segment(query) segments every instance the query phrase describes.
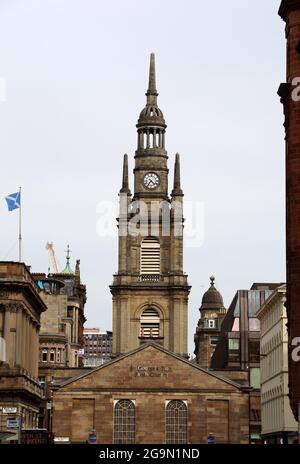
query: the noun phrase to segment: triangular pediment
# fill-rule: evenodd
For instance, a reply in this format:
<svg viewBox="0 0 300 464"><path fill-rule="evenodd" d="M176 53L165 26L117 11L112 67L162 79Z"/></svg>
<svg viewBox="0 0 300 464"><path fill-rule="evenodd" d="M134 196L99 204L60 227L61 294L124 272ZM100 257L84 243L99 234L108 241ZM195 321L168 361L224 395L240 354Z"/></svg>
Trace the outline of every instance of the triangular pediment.
<svg viewBox="0 0 300 464"><path fill-rule="evenodd" d="M205 391L209 392L218 391L238 391L241 387L237 384L229 380L204 369L164 349L158 345L153 343L148 343L129 353L113 360L79 377L70 380L61 385L58 391L107 391L116 390L157 391L161 390L188 391Z"/></svg>

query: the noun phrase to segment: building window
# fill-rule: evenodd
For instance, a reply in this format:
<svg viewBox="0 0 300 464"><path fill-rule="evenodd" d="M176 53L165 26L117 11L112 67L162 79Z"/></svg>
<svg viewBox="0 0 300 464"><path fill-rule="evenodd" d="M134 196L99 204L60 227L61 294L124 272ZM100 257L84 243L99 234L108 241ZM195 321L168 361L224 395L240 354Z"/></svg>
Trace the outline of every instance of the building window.
<svg viewBox="0 0 300 464"><path fill-rule="evenodd" d="M217 345L219 340L219 336L211 336L210 339L210 344L214 346L216 346Z"/></svg>
<svg viewBox="0 0 300 464"><path fill-rule="evenodd" d="M249 361L252 363L260 363L260 341L261 340L251 339L249 341Z"/></svg>
<svg viewBox="0 0 300 464"><path fill-rule="evenodd" d="M228 340L229 346L229 350L231 351L235 351L239 350L239 339L230 339Z"/></svg>
<svg viewBox="0 0 300 464"><path fill-rule="evenodd" d="M60 363L61 361L61 349L58 349L57 352L57 362Z"/></svg>
<svg viewBox="0 0 300 464"><path fill-rule="evenodd" d="M233 332L239 332L240 328L240 318L238 317L237 316L234 320L233 326L232 329Z"/></svg>
<svg viewBox="0 0 300 464"><path fill-rule="evenodd" d="M53 349L51 350L50 351L50 362L54 362L55 360L55 350Z"/></svg>
<svg viewBox="0 0 300 464"><path fill-rule="evenodd" d="M173 400L168 402L166 409L166 444L187 444L187 404L183 401L177 400Z"/></svg>
<svg viewBox="0 0 300 464"><path fill-rule="evenodd" d="M250 368L250 386L256 389L260 389L261 385L260 384L260 368Z"/></svg>
<svg viewBox="0 0 300 464"><path fill-rule="evenodd" d="M211 328L212 329L216 327L216 323L215 319L209 319L208 322L208 328Z"/></svg>
<svg viewBox="0 0 300 464"><path fill-rule="evenodd" d="M141 275L160 275L160 245L158 240L154 237L147 237L142 241L141 246L141 254L140 271Z"/></svg>
<svg viewBox="0 0 300 464"><path fill-rule="evenodd" d="M39 385L40 387L44 392L45 388L45 378L44 376L40 376L39 379Z"/></svg>
<svg viewBox="0 0 300 464"><path fill-rule="evenodd" d="M42 352L42 362L47 362L48 355L48 351L47 349L43 349Z"/></svg>
<svg viewBox="0 0 300 464"><path fill-rule="evenodd" d="M249 318L249 331L260 331L260 321L256 318Z"/></svg>
<svg viewBox="0 0 300 464"><path fill-rule="evenodd" d="M229 357L230 358L229 360L233 362L238 362L240 357L239 348L240 344L239 343L239 339L235 339L231 338L232 339L228 339L228 343Z"/></svg>
<svg viewBox="0 0 300 464"><path fill-rule="evenodd" d="M114 411L114 436L113 438L114 444L135 444L135 425L136 419L135 410L135 406L133 402L129 400L120 400L115 404Z"/></svg>
<svg viewBox="0 0 300 464"><path fill-rule="evenodd" d="M160 335L160 317L156 309L152 308L147 308L142 314L140 320L140 337L147 338L158 338Z"/></svg>

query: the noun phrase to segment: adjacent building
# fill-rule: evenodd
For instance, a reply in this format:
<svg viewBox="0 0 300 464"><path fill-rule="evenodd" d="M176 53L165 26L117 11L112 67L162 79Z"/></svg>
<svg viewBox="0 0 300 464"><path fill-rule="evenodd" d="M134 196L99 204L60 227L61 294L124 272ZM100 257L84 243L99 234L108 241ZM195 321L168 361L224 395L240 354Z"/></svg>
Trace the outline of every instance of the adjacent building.
<svg viewBox="0 0 300 464"><path fill-rule="evenodd" d="M112 331L103 331L98 328L84 328L83 334L84 338L84 355L83 362L85 367L95 367L99 366L108 361L112 359Z"/></svg>
<svg viewBox="0 0 300 464"><path fill-rule="evenodd" d="M43 421L39 424L51 430L52 386L61 379L69 378L77 374L77 369L83 367L84 346L83 325L85 321L84 310L86 299L86 287L81 283L80 270L80 260L76 261L75 271L71 270L69 253L68 251L66 265L61 273L43 274L33 274L34 278L39 289L39 294L48 309L42 314L39 341L39 381L45 395Z"/></svg>
<svg viewBox="0 0 300 464"><path fill-rule="evenodd" d="M286 252L287 274L287 299L286 303L288 323L289 371L289 384L291 404L295 418L298 418L298 405L300 405L300 362L292 357L292 351L297 344L297 340L300 336L300 230L300 186L299 182L300 174L300 110L299 87L300 65L300 0L282 0L279 10L279 14L286 24L287 51L286 82L280 85L278 92L284 107L286 144Z"/></svg>
<svg viewBox="0 0 300 464"><path fill-rule="evenodd" d="M254 283L250 290L239 290L237 291L222 323L219 341L211 360L211 368L218 371L222 370L227 371L241 371L248 374L248 380L249 384L252 388L250 395L250 438L252 443L260 441L261 437L260 374L260 323L256 316L258 310L264 302L280 284L266 283Z"/></svg>
<svg viewBox="0 0 300 464"><path fill-rule="evenodd" d="M261 409L262 437L265 443L274 444L282 444L293 443L298 436L298 425L294 418L289 401L288 378L288 340L286 306L286 286L284 285L275 290L264 303L257 313L257 317L260 321L261 329L260 351L261 355L260 367L261 371Z"/></svg>
<svg viewBox="0 0 300 464"><path fill-rule="evenodd" d="M221 325L226 313L226 309L224 305L222 296L216 288L214 283L215 278L211 277L211 284L209 289L204 293L200 310L200 317L194 338L196 361L201 367L207 368L211 368L211 358L219 341L219 337L221 329Z"/></svg>
<svg viewBox="0 0 300 464"><path fill-rule="evenodd" d="M40 387L38 377L39 330L42 316L46 310L46 306L39 293L38 287L29 269L24 263L8 262L0 262L0 338L1 342L0 363L0 441L6 439L18 442L20 438L20 428L37 428L44 398L43 392Z"/></svg>

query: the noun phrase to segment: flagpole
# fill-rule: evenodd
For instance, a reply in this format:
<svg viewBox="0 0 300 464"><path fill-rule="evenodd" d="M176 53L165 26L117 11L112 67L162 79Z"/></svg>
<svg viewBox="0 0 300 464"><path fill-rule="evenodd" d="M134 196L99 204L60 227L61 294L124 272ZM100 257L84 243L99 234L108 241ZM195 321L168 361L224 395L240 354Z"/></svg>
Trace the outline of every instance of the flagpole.
<svg viewBox="0 0 300 464"><path fill-rule="evenodd" d="M21 262L22 258L22 237L21 220L22 218L21 213L21 187L19 187L19 197L20 201L19 212L19 262Z"/></svg>

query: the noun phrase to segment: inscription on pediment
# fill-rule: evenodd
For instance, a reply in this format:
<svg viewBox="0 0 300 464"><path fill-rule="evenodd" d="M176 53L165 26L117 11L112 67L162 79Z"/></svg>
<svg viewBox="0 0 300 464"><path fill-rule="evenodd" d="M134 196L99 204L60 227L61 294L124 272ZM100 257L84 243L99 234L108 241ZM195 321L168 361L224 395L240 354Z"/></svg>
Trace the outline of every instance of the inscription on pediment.
<svg viewBox="0 0 300 464"><path fill-rule="evenodd" d="M172 369L170 367L166 366L148 366L141 365L137 366L132 366L130 370L134 371L136 377L167 377L169 373L170 373Z"/></svg>

